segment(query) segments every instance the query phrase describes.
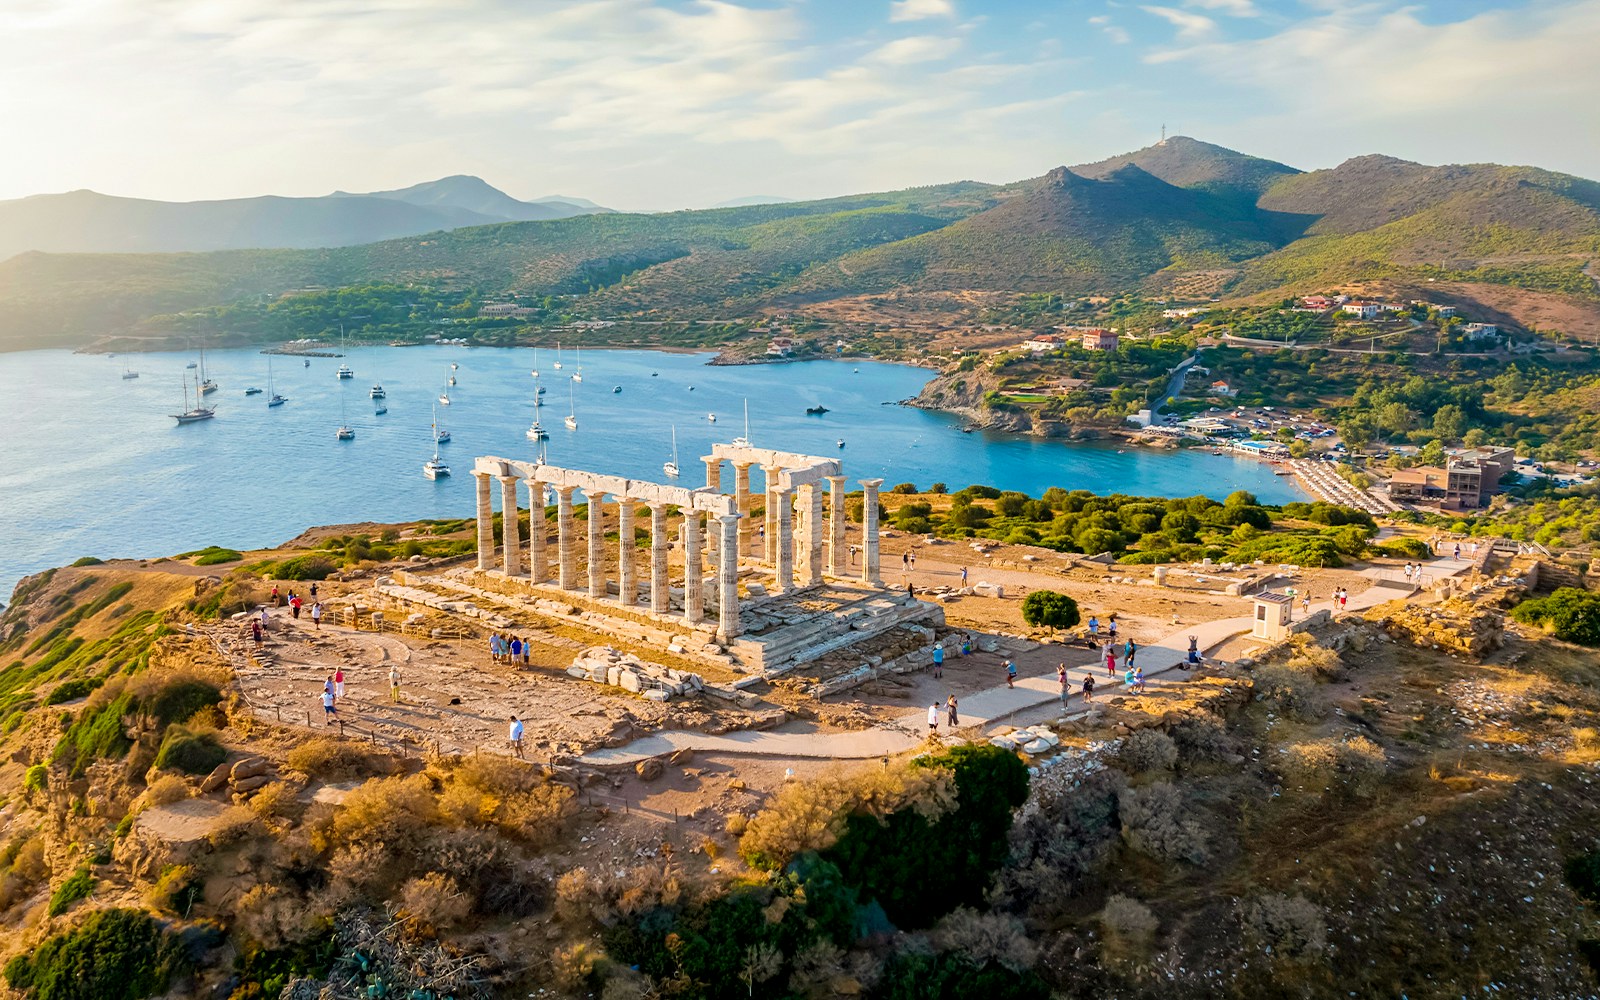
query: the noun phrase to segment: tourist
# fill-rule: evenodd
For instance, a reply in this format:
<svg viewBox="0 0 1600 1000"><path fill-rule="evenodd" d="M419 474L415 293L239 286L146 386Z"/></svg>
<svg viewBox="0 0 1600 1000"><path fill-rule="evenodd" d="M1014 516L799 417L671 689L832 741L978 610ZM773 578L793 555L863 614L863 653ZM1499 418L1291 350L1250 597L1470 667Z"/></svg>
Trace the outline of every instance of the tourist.
<svg viewBox="0 0 1600 1000"><path fill-rule="evenodd" d="M1114 641L1118 634L1118 623L1115 613L1110 616L1108 623L1108 636Z"/></svg>
<svg viewBox="0 0 1600 1000"><path fill-rule="evenodd" d="M514 666L520 662L522 654L522 643L520 639L514 635L510 637L509 646L510 661Z"/></svg>
<svg viewBox="0 0 1600 1000"><path fill-rule="evenodd" d="M1130 636L1126 641L1124 649L1124 657L1126 665L1132 666L1138 648L1136 643Z"/></svg>
<svg viewBox="0 0 1600 1000"><path fill-rule="evenodd" d="M1082 682L1081 691L1085 705L1091 704L1095 683L1094 677L1090 674L1086 673Z"/></svg>
<svg viewBox="0 0 1600 1000"><path fill-rule="evenodd" d="M1092 643L1098 641L1098 635L1100 624L1097 617L1091 616L1088 622L1088 633Z"/></svg>
<svg viewBox="0 0 1600 1000"><path fill-rule="evenodd" d="M259 620L263 630L266 628L269 622L269 612L267 606L263 605L259 611Z"/></svg>
<svg viewBox="0 0 1600 1000"><path fill-rule="evenodd" d="M853 544L849 544L847 548L849 564L853 565L855 560L856 550L856 546Z"/></svg>
<svg viewBox="0 0 1600 1000"><path fill-rule="evenodd" d="M913 549L909 554L909 561L910 569L915 570L916 558L915 552Z"/></svg>
<svg viewBox="0 0 1600 1000"><path fill-rule="evenodd" d="M938 729L939 721L939 706L936 700L929 707L927 716L930 735L936 734Z"/></svg>
<svg viewBox="0 0 1600 1000"><path fill-rule="evenodd" d="M251 620L251 631L255 646L259 649L263 646L263 630L261 620L253 618Z"/></svg>
<svg viewBox="0 0 1600 1000"><path fill-rule="evenodd" d="M298 620L302 603L298 596L291 596L290 601L290 606L293 618Z"/></svg>
<svg viewBox="0 0 1600 1000"><path fill-rule="evenodd" d="M313 623L316 629L320 631L320 623L323 611L321 602L320 601L313 604L310 612Z"/></svg>
<svg viewBox="0 0 1600 1000"><path fill-rule="evenodd" d="M1473 541L1470 545L1470 555L1474 558L1476 557L1479 551L1479 542Z"/></svg>
<svg viewBox="0 0 1600 1000"><path fill-rule="evenodd" d="M492 663L498 663L501 655L501 639L498 633L490 635L489 644Z"/></svg>
<svg viewBox="0 0 1600 1000"><path fill-rule="evenodd" d="M324 688L324 693L330 696L334 694L334 682L333 675L331 674L325 679Z"/></svg>
<svg viewBox="0 0 1600 1000"><path fill-rule="evenodd" d="M337 713L335 705L335 697L331 689L325 686L322 696L322 702L325 713L325 724L331 725Z"/></svg>
<svg viewBox="0 0 1600 1000"><path fill-rule="evenodd" d="M388 675L390 690L390 699L391 703L399 703L401 699L400 692L400 672L397 664L392 664L389 671Z"/></svg>
<svg viewBox="0 0 1600 1000"><path fill-rule="evenodd" d="M1103 650L1108 676L1115 678L1115 668L1116 658L1115 651L1109 640L1105 645Z"/></svg>
<svg viewBox="0 0 1600 1000"><path fill-rule="evenodd" d="M1136 676L1136 672L1134 668L1128 667L1124 673L1124 678L1125 688L1131 692L1135 690Z"/></svg>
<svg viewBox="0 0 1600 1000"><path fill-rule="evenodd" d="M915 594L913 585L908 579L906 587L908 598L915 599Z"/></svg>
<svg viewBox="0 0 1600 1000"><path fill-rule="evenodd" d="M523 640L522 662L524 666L530 665L531 659L531 641L525 638Z"/></svg>
<svg viewBox="0 0 1600 1000"><path fill-rule="evenodd" d="M967 567L963 566L960 572L961 587L966 588L968 581L968 571Z"/></svg>
<svg viewBox="0 0 1600 1000"><path fill-rule="evenodd" d="M942 677L942 669L944 657L944 650L942 641L935 643L933 651L933 674L934 678L938 678Z"/></svg>
<svg viewBox="0 0 1600 1000"><path fill-rule="evenodd" d="M271 601L274 606L281 606L282 601L279 589L277 585L274 585L271 592Z"/></svg>
<svg viewBox="0 0 1600 1000"><path fill-rule="evenodd" d="M309 595L312 600L316 601L318 594L318 584L313 580L309 589Z"/></svg>
<svg viewBox="0 0 1600 1000"><path fill-rule="evenodd" d="M523 742L524 728L523 724L517 716L513 715L510 720L509 733L510 744L517 758L523 758Z"/></svg>
<svg viewBox="0 0 1600 1000"><path fill-rule="evenodd" d="M1309 614L1311 596L1308 591L1302 595L1302 604L1304 614Z"/></svg>
<svg viewBox="0 0 1600 1000"><path fill-rule="evenodd" d="M910 557L909 553L902 553L902 560L903 572L909 572L910 566Z"/></svg>
<svg viewBox="0 0 1600 1000"><path fill-rule="evenodd" d="M955 696L952 694L948 696L946 704L947 714L947 724L952 731L958 727L958 704Z"/></svg>
<svg viewBox="0 0 1600 1000"><path fill-rule="evenodd" d="M1136 668L1134 672L1134 685L1136 690L1142 695L1145 691L1145 679L1142 668Z"/></svg>
<svg viewBox="0 0 1600 1000"><path fill-rule="evenodd" d="M1004 666L1007 673L1007 678L1008 688L1014 688L1014 684L1017 676L1017 670L1013 661L1008 659L1004 661Z"/></svg>
<svg viewBox="0 0 1600 1000"><path fill-rule="evenodd" d="M1060 687L1060 700L1063 706L1067 706L1070 696L1070 680L1067 674L1065 663L1058 664L1058 683Z"/></svg>
<svg viewBox="0 0 1600 1000"><path fill-rule="evenodd" d="M333 676L335 693L336 697L342 700L345 696L345 678L341 667L337 668Z"/></svg>

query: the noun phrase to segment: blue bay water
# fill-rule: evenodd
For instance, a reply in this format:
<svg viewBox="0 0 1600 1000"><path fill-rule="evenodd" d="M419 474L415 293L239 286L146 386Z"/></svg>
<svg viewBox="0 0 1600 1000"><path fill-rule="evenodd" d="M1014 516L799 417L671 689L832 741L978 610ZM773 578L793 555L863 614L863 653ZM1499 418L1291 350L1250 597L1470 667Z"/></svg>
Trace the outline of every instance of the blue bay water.
<svg viewBox="0 0 1600 1000"><path fill-rule="evenodd" d="M243 396L246 385L266 388L268 357L253 349L209 352L206 368L222 387L206 399L219 409L215 420L177 426L187 354L96 356L47 351L0 354L0 386L8 399L0 456L0 600L22 576L89 554L104 558L162 556L214 544L243 548L277 544L316 524L469 516L473 509L472 458L483 455L532 458L533 350L436 346L352 348L346 359L357 377L336 380L337 359L273 356L273 381L289 403L269 410L265 395ZM1292 483L1261 463L1195 449L1174 451L1070 443L982 432L962 434L963 419L890 404L914 396L932 373L909 366L842 361L711 368L708 355L615 350L583 353L583 384L569 383L579 360L568 350L558 373L553 351L538 351L549 463L660 481L676 424L682 483L703 485L702 454L743 432L743 401L750 400L751 437L757 446L842 458L847 476L957 488L975 482L1037 494L1049 486L1146 495L1221 497L1243 487L1270 503L1302 499ZM439 450L457 476L435 482L421 476L421 465L431 455L431 409L452 370L459 380L438 418L454 439ZM377 417L367 391L375 380L386 387L388 414ZM355 440L336 441L342 405ZM579 430L564 429L571 387ZM808 417L806 407L821 403L832 412ZM140 379L122 380L124 365L140 372Z"/></svg>

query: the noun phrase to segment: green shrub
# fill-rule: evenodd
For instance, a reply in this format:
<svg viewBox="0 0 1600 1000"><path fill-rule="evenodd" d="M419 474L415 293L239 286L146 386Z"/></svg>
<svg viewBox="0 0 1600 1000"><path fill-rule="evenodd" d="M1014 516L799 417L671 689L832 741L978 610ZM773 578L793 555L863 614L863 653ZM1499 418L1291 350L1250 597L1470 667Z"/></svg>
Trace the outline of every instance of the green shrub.
<svg viewBox="0 0 1600 1000"><path fill-rule="evenodd" d="M1024 621L1031 626L1055 629L1067 629L1076 626L1081 619L1079 608L1075 600L1069 596L1047 590L1034 590L1023 599L1022 610Z"/></svg>
<svg viewBox="0 0 1600 1000"><path fill-rule="evenodd" d="M142 1000L164 990L176 964L174 951L149 914L127 909L111 909L94 912L75 930L49 938L30 954L18 955L7 963L3 972L10 986L34 1000Z"/></svg>
<svg viewBox="0 0 1600 1000"><path fill-rule="evenodd" d="M1524 601L1512 610L1512 615L1517 621L1546 628L1558 638L1586 646L1600 646L1600 594L1572 587L1561 587L1547 597Z"/></svg>
<svg viewBox="0 0 1600 1000"><path fill-rule="evenodd" d="M1431 550L1425 541L1412 537L1406 536L1383 541L1373 544L1372 548L1384 555L1394 558L1422 559L1431 556Z"/></svg>
<svg viewBox="0 0 1600 1000"><path fill-rule="evenodd" d="M83 567L104 564L104 560L97 557L89 556L84 556L69 564L73 567Z"/></svg>
<svg viewBox="0 0 1600 1000"><path fill-rule="evenodd" d="M48 767L44 764L34 764L26 770L24 778L24 791L29 792L44 791L48 786Z"/></svg>
<svg viewBox="0 0 1600 1000"><path fill-rule="evenodd" d="M268 574L271 579L301 581L324 580L338 570L337 566L325 557L308 554L279 562L269 570Z"/></svg>
<svg viewBox="0 0 1600 1000"><path fill-rule="evenodd" d="M205 566L238 561L242 559L242 554L236 550L212 546L200 551L193 560L193 564L197 566Z"/></svg>
<svg viewBox="0 0 1600 1000"><path fill-rule="evenodd" d="M93 890L95 880L88 866L84 865L80 867L57 887L49 900L48 911L50 916L60 916L72 903L87 897Z"/></svg>
<svg viewBox="0 0 1600 1000"><path fill-rule="evenodd" d="M209 732L195 733L178 724L168 728L155 758L155 766L162 769L174 769L195 775L207 775L226 759L228 753L217 741L215 736Z"/></svg>
<svg viewBox="0 0 1600 1000"><path fill-rule="evenodd" d="M157 720L161 726L186 722L202 709L214 706L220 701L221 691L208 681L187 676L178 676L163 684L140 699L140 709Z"/></svg>
<svg viewBox="0 0 1600 1000"><path fill-rule="evenodd" d="M45 700L45 705L55 705L85 697L103 684L103 680L99 678L82 678L64 682L51 691Z"/></svg>

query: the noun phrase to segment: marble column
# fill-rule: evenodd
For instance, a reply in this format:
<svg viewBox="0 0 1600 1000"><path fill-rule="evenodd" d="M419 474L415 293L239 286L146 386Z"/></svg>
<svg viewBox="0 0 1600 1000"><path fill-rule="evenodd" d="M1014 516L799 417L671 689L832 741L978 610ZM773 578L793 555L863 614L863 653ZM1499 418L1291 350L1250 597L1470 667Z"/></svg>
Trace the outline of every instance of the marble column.
<svg viewBox="0 0 1600 1000"><path fill-rule="evenodd" d="M804 586L814 586L823 583L824 550L823 543L823 522L822 518L823 502L821 483L812 483L803 487L802 500L804 511L806 554L802 575Z"/></svg>
<svg viewBox="0 0 1600 1000"><path fill-rule="evenodd" d="M633 501L623 498L618 498L619 512L619 600L625 606L632 607L637 604L637 586L635 574L635 536L634 523L635 509Z"/></svg>
<svg viewBox="0 0 1600 1000"><path fill-rule="evenodd" d="M738 600L738 539L740 528L740 516L731 514L717 516L721 534L721 550L718 576L719 596L719 619L718 640L727 643L740 634Z"/></svg>
<svg viewBox="0 0 1600 1000"><path fill-rule="evenodd" d="M776 593L786 593L794 589L793 491L780 488L771 493L776 510L775 567Z"/></svg>
<svg viewBox="0 0 1600 1000"><path fill-rule="evenodd" d="M530 524L528 543L528 571L531 582L537 584L545 581L548 574L546 551L547 532L545 484L537 480L528 480L530 500L529 504Z"/></svg>
<svg viewBox="0 0 1600 1000"><path fill-rule="evenodd" d="M884 479L864 479L859 481L864 489L863 530L863 563L861 577L863 583L870 585L881 585L879 558L879 489Z"/></svg>
<svg viewBox="0 0 1600 1000"><path fill-rule="evenodd" d="M714 456L706 456L701 459L706 464L706 488L717 492L721 492L721 470L722 460ZM717 531L713 530L705 536L705 546L706 556L715 566L717 555L717 545L720 540Z"/></svg>
<svg viewBox="0 0 1600 1000"><path fill-rule="evenodd" d="M650 508L652 521L651 564L651 611L657 614L667 614L670 608L669 546L670 540L667 525L667 509L665 505L653 504Z"/></svg>
<svg viewBox="0 0 1600 1000"><path fill-rule="evenodd" d="M492 487L490 473L474 472L477 483L476 489L477 549L477 567L481 572L489 569L493 559L495 546L492 522Z"/></svg>
<svg viewBox="0 0 1600 1000"><path fill-rule="evenodd" d="M685 507L683 511L682 536L685 570L684 597L684 611L686 619L691 623L699 623L704 617L703 572L701 561L701 512Z"/></svg>
<svg viewBox="0 0 1600 1000"><path fill-rule="evenodd" d="M751 516L750 479L749 471L754 462L735 462L735 503L740 519L737 526L735 560L752 553L752 537L754 529L754 522Z"/></svg>
<svg viewBox="0 0 1600 1000"><path fill-rule="evenodd" d="M592 598L604 598L606 594L606 580L603 562L604 524L603 490L585 490L588 509L588 596Z"/></svg>
<svg viewBox="0 0 1600 1000"><path fill-rule="evenodd" d="M514 476L501 476L503 520L502 528L503 546L503 567L506 576L518 576L522 573L521 556L520 521L517 484L519 480Z"/></svg>
<svg viewBox="0 0 1600 1000"><path fill-rule="evenodd" d="M829 502L828 523L827 574L840 578L846 575L848 563L845 538L846 506L844 485L846 480L844 476L829 476Z"/></svg>
<svg viewBox="0 0 1600 1000"><path fill-rule="evenodd" d="M778 517L779 500L777 494L780 484L781 467L773 466L762 466L765 479L765 525L763 553L762 561L769 566L776 568L778 559L777 553Z"/></svg>
<svg viewBox="0 0 1600 1000"><path fill-rule="evenodd" d="M576 568L576 545L574 523L573 494L576 487L568 486L560 486L555 489L557 493L558 525L558 585L563 590L573 590L577 587Z"/></svg>

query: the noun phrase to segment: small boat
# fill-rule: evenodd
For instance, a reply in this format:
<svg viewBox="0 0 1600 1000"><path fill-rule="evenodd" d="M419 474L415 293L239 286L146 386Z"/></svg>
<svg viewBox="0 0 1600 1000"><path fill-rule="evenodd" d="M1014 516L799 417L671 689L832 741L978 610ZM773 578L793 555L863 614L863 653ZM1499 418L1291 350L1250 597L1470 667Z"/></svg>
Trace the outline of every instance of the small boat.
<svg viewBox="0 0 1600 1000"><path fill-rule="evenodd" d="M748 400L744 400L744 435L737 437L732 441L732 446L746 448L751 447L749 435Z"/></svg>
<svg viewBox="0 0 1600 1000"><path fill-rule="evenodd" d="M384 415L388 412L386 404L380 402L375 408L374 415Z"/></svg>
<svg viewBox="0 0 1600 1000"><path fill-rule="evenodd" d="M546 387L538 387L537 394L542 396L546 391Z"/></svg>
<svg viewBox="0 0 1600 1000"><path fill-rule="evenodd" d="M564 419L564 423L567 429L572 430L577 430L578 424L575 414L575 397L572 387L572 383L569 382L569 415Z"/></svg>
<svg viewBox="0 0 1600 1000"><path fill-rule="evenodd" d="M664 463L663 468L665 475L671 478L676 478L680 475L680 471L677 461L677 450L675 430L675 424L672 428L672 459Z"/></svg>
<svg viewBox="0 0 1600 1000"><path fill-rule="evenodd" d="M441 393L437 401L442 405L450 405L451 401L447 393Z"/></svg>
<svg viewBox="0 0 1600 1000"><path fill-rule="evenodd" d="M447 429L436 429L435 434L436 443L441 444L450 443L451 439L451 434Z"/></svg>
<svg viewBox="0 0 1600 1000"><path fill-rule="evenodd" d="M621 393L622 389L621 385L616 385L611 389L612 393L616 394Z"/></svg>
<svg viewBox="0 0 1600 1000"><path fill-rule="evenodd" d="M543 429L540 417L541 401L538 395L544 391L543 387L538 387L535 395L534 404L535 411L533 422L526 432L528 439L535 442L547 440L549 436L548 432Z"/></svg>
<svg viewBox="0 0 1600 1000"><path fill-rule="evenodd" d="M264 391L261 388L252 386L247 388L244 393L246 396L250 396L260 394Z"/></svg>
<svg viewBox="0 0 1600 1000"><path fill-rule="evenodd" d="M209 394L218 390L219 386L214 380L206 379L200 384L200 390L201 394Z"/></svg>
<svg viewBox="0 0 1600 1000"><path fill-rule="evenodd" d="M652 372L650 377L658 377L658 373L656 372Z"/></svg>
<svg viewBox="0 0 1600 1000"><path fill-rule="evenodd" d="M557 358L553 365L554 369L558 370L562 369L563 365L561 359L561 346L559 342L557 344Z"/></svg>
<svg viewBox="0 0 1600 1000"><path fill-rule="evenodd" d="M540 373L538 369L537 348L533 348L534 366L530 373L533 378L537 379L540 377Z"/></svg>
<svg viewBox="0 0 1600 1000"><path fill-rule="evenodd" d="M433 457L423 465L423 475L431 480L447 477L451 474L448 466L440 459L437 445L449 437L441 438L437 423L436 408L434 414L433 435L435 445Z"/></svg>
<svg viewBox="0 0 1600 1000"><path fill-rule="evenodd" d="M837 442L837 447L842 450L846 445L845 439L840 438Z"/></svg>
<svg viewBox="0 0 1600 1000"><path fill-rule="evenodd" d="M715 423L717 420L717 415L713 412L707 413L707 418L708 422Z"/></svg>
<svg viewBox="0 0 1600 1000"><path fill-rule="evenodd" d="M185 367L192 370L197 368L197 362L189 362Z"/></svg>
<svg viewBox="0 0 1600 1000"><path fill-rule="evenodd" d="M693 391L695 390L695 386L691 385L688 386L688 391Z"/></svg>
<svg viewBox="0 0 1600 1000"><path fill-rule="evenodd" d="M381 383L376 383L369 389L369 397L373 399L382 399L386 397L386 393Z"/></svg>
<svg viewBox="0 0 1600 1000"><path fill-rule="evenodd" d="M859 373L859 368L854 368L852 371L853 375L855 373Z"/></svg>
<svg viewBox="0 0 1600 1000"><path fill-rule="evenodd" d="M270 354L268 357L268 388L269 398L267 403L268 407L281 406L287 399L273 389L272 360Z"/></svg>
<svg viewBox="0 0 1600 1000"><path fill-rule="evenodd" d="M303 367L309 368L311 363L309 358L303 360Z"/></svg>
<svg viewBox="0 0 1600 1000"><path fill-rule="evenodd" d="M193 423L213 418L215 414L215 408L207 408L201 404L199 392L197 390L194 407L190 407L188 396L188 383L186 379L183 384L184 396L184 410L180 414L171 414L179 424Z"/></svg>
<svg viewBox="0 0 1600 1000"><path fill-rule="evenodd" d="M341 363L336 374L338 379L342 380L347 379L353 379L354 375L353 370L346 364Z"/></svg>
<svg viewBox="0 0 1600 1000"><path fill-rule="evenodd" d="M819 404L809 407L807 407L805 411L807 415L821 415L831 411L827 408Z"/></svg>
<svg viewBox="0 0 1600 1000"><path fill-rule="evenodd" d="M564 425L570 430L576 430L578 425L574 415L570 415L564 419Z"/></svg>
<svg viewBox="0 0 1600 1000"><path fill-rule="evenodd" d="M447 379L448 385L453 386L457 384L456 376L452 375Z"/></svg>
<svg viewBox="0 0 1600 1000"><path fill-rule="evenodd" d="M125 369L121 376L123 380L137 379L139 376L139 372L129 369Z"/></svg>
<svg viewBox="0 0 1600 1000"><path fill-rule="evenodd" d="M458 363L452 362L450 366L451 371L458 370L459 366Z"/></svg>

